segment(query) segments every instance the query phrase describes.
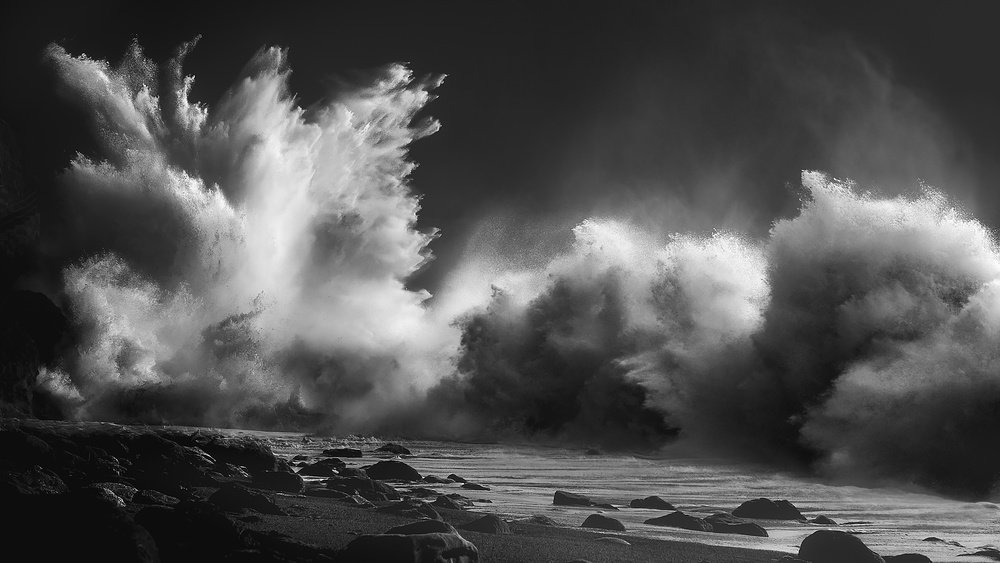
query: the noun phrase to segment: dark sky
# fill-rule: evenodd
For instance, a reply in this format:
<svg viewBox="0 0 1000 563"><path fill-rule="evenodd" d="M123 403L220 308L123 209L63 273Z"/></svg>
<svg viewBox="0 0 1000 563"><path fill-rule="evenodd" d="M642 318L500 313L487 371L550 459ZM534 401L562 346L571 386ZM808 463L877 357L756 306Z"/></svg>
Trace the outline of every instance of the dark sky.
<svg viewBox="0 0 1000 563"><path fill-rule="evenodd" d="M54 174L78 151L94 151L81 111L56 94L54 75L42 65L41 49L54 40L73 53L117 61L135 37L154 61L166 61L180 42L203 36L184 69L197 77L193 99L215 103L256 50L268 44L289 47L293 89L305 106L322 96L331 77L396 61L407 62L416 73L444 73L449 76L426 111L442 122L442 131L413 145L413 188L424 197L420 227L439 227L443 235L432 245L438 259L413 282L433 288L454 263L482 218L499 215L525 232L562 231L592 214L630 217L663 232L731 228L763 237L774 220L796 212L799 170L820 169L891 194L912 189L920 179L943 189L990 226L1000 225L1000 195L997 183L1000 148L1000 34L995 33L996 2L603 2L527 2L377 2L273 3L265 10L216 8L210 4L110 2L73 3L23 2L0 9L4 77L0 95L0 115L18 134L32 180L48 195Z"/></svg>

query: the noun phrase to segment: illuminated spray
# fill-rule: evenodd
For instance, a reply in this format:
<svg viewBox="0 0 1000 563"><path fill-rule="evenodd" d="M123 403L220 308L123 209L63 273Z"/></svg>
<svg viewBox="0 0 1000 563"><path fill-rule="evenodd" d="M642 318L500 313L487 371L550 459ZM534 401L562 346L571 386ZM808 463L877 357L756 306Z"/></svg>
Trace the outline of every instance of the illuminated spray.
<svg viewBox="0 0 1000 563"><path fill-rule="evenodd" d="M41 372L38 380L78 418L351 431L391 431L453 438L514 435L635 446L658 446L676 438L734 452L803 457L831 475L911 481L962 494L989 495L1000 473L1000 257L993 234L931 188L914 197L881 198L813 171L801 177L806 193L797 216L776 222L763 242L720 231L709 237L677 235L664 243L639 226L595 217L575 227L572 247L539 266L510 269L481 249L453 272L450 287L429 306L427 292L406 290L405 280L431 258L428 246L436 234L415 229L419 203L407 184L409 142L436 130L436 122L413 122L440 78L417 80L401 65L384 68L367 86L343 92L324 105L303 111L288 91L286 53L276 48L259 51L234 86L213 109L187 100L192 81L180 70L187 44L174 61L159 69L135 46L119 66L70 55L54 45L47 54L65 84L93 117L103 160L77 156L61 179L68 200L76 203L78 224L67 229L96 249L65 268L65 295L79 339L59 369Z"/></svg>

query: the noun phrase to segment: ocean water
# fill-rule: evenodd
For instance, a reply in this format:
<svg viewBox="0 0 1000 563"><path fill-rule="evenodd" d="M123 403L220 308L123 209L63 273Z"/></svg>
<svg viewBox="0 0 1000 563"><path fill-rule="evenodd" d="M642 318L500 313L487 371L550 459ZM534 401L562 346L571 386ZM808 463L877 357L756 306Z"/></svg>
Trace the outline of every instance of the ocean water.
<svg viewBox="0 0 1000 563"><path fill-rule="evenodd" d="M690 531L642 524L645 519L663 515L665 511L628 508L629 500L657 494L687 514L705 516L718 511L731 511L744 501L759 497L790 500L808 519L824 514L839 523L832 528L858 534L869 547L882 554L923 553L936 562L972 563L991 559L968 555L986 546L1000 547L1000 505L989 502L965 502L907 490L823 484L817 480L720 459L651 457L613 454L587 455L584 450L530 445L476 444L397 440L414 454L400 458L423 474L443 476L453 473L490 488L487 492L462 489L459 484L427 484L443 493L459 492L472 499L482 499L471 510L502 514L511 518L544 515L565 526L579 526L590 513L605 512L623 522L629 535L796 553L802 539L824 526L784 521L758 521L770 533L768 538ZM362 459L345 459L349 466L358 467L395 456L372 451L384 441L365 437L319 438L297 433L234 431L266 438L278 456L308 455L318 459L325 448L341 446L354 447L366 452ZM552 505L552 496L556 489L579 493L621 508L617 511ZM945 541L924 541L931 536Z"/></svg>

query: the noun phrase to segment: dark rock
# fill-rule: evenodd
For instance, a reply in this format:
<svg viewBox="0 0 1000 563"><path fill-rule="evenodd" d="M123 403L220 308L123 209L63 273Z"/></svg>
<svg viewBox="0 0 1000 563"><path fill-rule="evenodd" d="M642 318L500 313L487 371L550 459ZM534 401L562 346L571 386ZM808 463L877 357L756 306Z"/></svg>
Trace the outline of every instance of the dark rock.
<svg viewBox="0 0 1000 563"><path fill-rule="evenodd" d="M361 450L352 448L331 448L323 451L323 455L342 458L360 458L364 455Z"/></svg>
<svg viewBox="0 0 1000 563"><path fill-rule="evenodd" d="M814 563L884 563L883 558L872 551L857 537L842 531L822 530L815 532L803 540L798 553L798 557Z"/></svg>
<svg viewBox="0 0 1000 563"><path fill-rule="evenodd" d="M384 480L419 481L421 478L420 474L408 464L398 461L388 460L390 461L381 461L366 469L367 474L371 479Z"/></svg>
<svg viewBox="0 0 1000 563"><path fill-rule="evenodd" d="M464 483L468 481L467 480L453 473L446 477L454 482L456 482Z"/></svg>
<svg viewBox="0 0 1000 563"><path fill-rule="evenodd" d="M441 495L431 505L440 508L454 510L464 510L465 508L455 500L446 496Z"/></svg>
<svg viewBox="0 0 1000 563"><path fill-rule="evenodd" d="M136 488L130 485L118 482L99 482L88 485L92 487L100 487L109 490L121 498L125 501L132 501L134 496L138 491Z"/></svg>
<svg viewBox="0 0 1000 563"><path fill-rule="evenodd" d="M738 508L733 511L733 515L738 517L749 518L781 520L806 520L796 507L786 500L773 501L765 498L759 498L742 503Z"/></svg>
<svg viewBox="0 0 1000 563"><path fill-rule="evenodd" d="M625 531L625 527L619 520L599 514L593 514L588 516L582 524L582 527L603 529L617 531Z"/></svg>
<svg viewBox="0 0 1000 563"><path fill-rule="evenodd" d="M252 479L250 474L241 466L235 465L231 463L218 462L212 469L225 477L238 479L248 481Z"/></svg>
<svg viewBox="0 0 1000 563"><path fill-rule="evenodd" d="M340 477L353 477L368 478L367 473L362 469L354 467L345 467L338 470Z"/></svg>
<svg viewBox="0 0 1000 563"><path fill-rule="evenodd" d="M554 492L553 505L568 506L592 506L593 502L587 497L583 495L558 490Z"/></svg>
<svg viewBox="0 0 1000 563"><path fill-rule="evenodd" d="M424 482L438 484L446 484L455 482L450 479L443 478L433 475L426 475L422 478Z"/></svg>
<svg viewBox="0 0 1000 563"><path fill-rule="evenodd" d="M824 515L820 515L810 520L811 523L819 525L837 525L837 523L832 519Z"/></svg>
<svg viewBox="0 0 1000 563"><path fill-rule="evenodd" d="M204 467L210 467L216 465L217 461L209 454L199 447L195 446L182 446L184 449L186 459L195 464Z"/></svg>
<svg viewBox="0 0 1000 563"><path fill-rule="evenodd" d="M384 534L398 534L407 535L433 533L458 533L454 527L447 523L437 520L421 520L416 522L394 527L384 532Z"/></svg>
<svg viewBox="0 0 1000 563"><path fill-rule="evenodd" d="M684 529L709 532L713 531L712 525L707 522L703 519L688 515L676 510L675 512L659 517L645 520L644 523L657 526L674 527Z"/></svg>
<svg viewBox="0 0 1000 563"><path fill-rule="evenodd" d="M103 487L91 485L72 492L70 496L88 497L115 507L125 509L125 503L123 499L109 489Z"/></svg>
<svg viewBox="0 0 1000 563"><path fill-rule="evenodd" d="M150 489L146 489L136 492L131 501L137 504L162 505L167 506L176 504L180 502L178 498Z"/></svg>
<svg viewBox="0 0 1000 563"><path fill-rule="evenodd" d="M326 481L326 487L333 490L343 492L349 495L359 495L373 502L391 500L396 500L401 497L396 490L387 484L376 481L365 476L363 477L332 477Z"/></svg>
<svg viewBox="0 0 1000 563"><path fill-rule="evenodd" d="M637 499L630 501L629 506L632 508L640 508L662 510L675 510L675 507L670 503L657 496L650 496L643 499Z"/></svg>
<svg viewBox="0 0 1000 563"><path fill-rule="evenodd" d="M0 386L0 416L57 418L63 415L57 402L35 384L41 367L52 364L58 355L59 343L66 337L68 324L61 310L44 294L28 290L0 289ZM12 250L33 245L21 237L4 236L0 248L0 260L4 261L0 269L0 278L9 283L16 272L21 271L20 265L6 260L13 258ZM4 185L4 204L14 204L13 194L19 190L15 185L19 175L6 167L9 162L6 157L0 159L0 172ZM22 236L32 231L37 238L37 225L33 228L23 222L16 227ZM13 235L14 230L8 230L12 225L8 222L4 235ZM3 144L4 138L0 143L0 152L9 154ZM6 133L3 125L0 121L0 133ZM5 212L12 209L5 206Z"/></svg>
<svg viewBox="0 0 1000 563"><path fill-rule="evenodd" d="M289 473L282 471L262 471L253 475L252 486L259 488L283 492L297 493L302 490L304 483L303 479L298 475L294 473Z"/></svg>
<svg viewBox="0 0 1000 563"><path fill-rule="evenodd" d="M304 461L309 459L310 458L306 455L302 454L299 454L292 457L292 461Z"/></svg>
<svg viewBox="0 0 1000 563"><path fill-rule="evenodd" d="M273 471L278 469L278 460L266 442L260 439L248 436L227 436L211 432L200 431L188 435L179 433L170 437L182 444L198 447L220 463L230 463L237 466L245 467L251 473L259 471Z"/></svg>
<svg viewBox="0 0 1000 563"><path fill-rule="evenodd" d="M346 467L346 462L339 458L333 457L323 458L316 461L315 464L327 466L336 469L340 470ZM310 464L306 464L307 466Z"/></svg>
<svg viewBox="0 0 1000 563"><path fill-rule="evenodd" d="M174 507L156 506L143 507L135 516L136 522L148 530L155 540L164 561L202 561L206 562L220 559L226 554L245 547L241 528L213 504L205 501L183 501Z"/></svg>
<svg viewBox="0 0 1000 563"><path fill-rule="evenodd" d="M4 500L5 514L16 516L5 520L3 533L7 558L12 561L119 561L133 563L159 562L160 558L158 547L146 529L136 523L126 511L94 495L82 491L77 493L15 496ZM18 556L17 547L23 548Z"/></svg>
<svg viewBox="0 0 1000 563"><path fill-rule="evenodd" d="M269 497L262 493L253 491L242 485L234 482L225 484L209 497L209 501L221 509L227 511L240 511L244 509L251 509L262 513L273 514L286 514Z"/></svg>
<svg viewBox="0 0 1000 563"><path fill-rule="evenodd" d="M331 477L332 476L339 475L335 468L329 465L321 463L315 463L301 468L298 473L301 476Z"/></svg>
<svg viewBox="0 0 1000 563"><path fill-rule="evenodd" d="M65 492L69 489L59 476L51 471L40 466L36 465L28 468L11 468L4 470L0 470L0 498L12 495L58 494Z"/></svg>
<svg viewBox="0 0 1000 563"><path fill-rule="evenodd" d="M923 539L922 541L934 542L938 542L943 543L957 547L964 548L964 546L959 542L952 540L947 541L940 538L935 537L931 536Z"/></svg>
<svg viewBox="0 0 1000 563"><path fill-rule="evenodd" d="M408 535L397 534L385 535L363 535L352 541L339 555L338 563L369 563L373 562L388 563L478 563L478 550L474 545L457 534L447 533L432 533Z"/></svg>
<svg viewBox="0 0 1000 563"><path fill-rule="evenodd" d="M758 524L741 519L725 513L717 513L703 519L711 526L713 532L720 533L735 534L762 537L768 537L766 530Z"/></svg>
<svg viewBox="0 0 1000 563"><path fill-rule="evenodd" d="M488 514L480 518L460 526L459 529L491 534L499 534L506 535L512 533L508 523L496 515Z"/></svg>
<svg viewBox="0 0 1000 563"><path fill-rule="evenodd" d="M274 471L276 472L295 473L294 469L291 464L287 461L283 459L277 459L275 465Z"/></svg>
<svg viewBox="0 0 1000 563"><path fill-rule="evenodd" d="M777 560L777 563L811 563L797 557L786 555Z"/></svg>
<svg viewBox="0 0 1000 563"><path fill-rule="evenodd" d="M886 563L932 563L932 560L928 557L922 554L910 553L891 556L882 556Z"/></svg>
<svg viewBox="0 0 1000 563"><path fill-rule="evenodd" d="M409 455L412 453L408 449L400 445L393 443L388 443L376 449L375 451L386 452L398 455Z"/></svg>
<svg viewBox="0 0 1000 563"><path fill-rule="evenodd" d="M396 503L384 506L377 509L380 512L384 512L406 516L412 518L427 518L437 520L442 520L442 516L428 504L423 502L409 499L405 499Z"/></svg>
<svg viewBox="0 0 1000 563"><path fill-rule="evenodd" d="M424 487L414 487L409 490L409 495L416 497L423 498L433 496L438 496L442 493L433 489L428 488Z"/></svg>
<svg viewBox="0 0 1000 563"><path fill-rule="evenodd" d="M474 490L478 490L489 491L490 489L486 486L474 483L466 482L460 487L464 489Z"/></svg>
<svg viewBox="0 0 1000 563"><path fill-rule="evenodd" d="M1000 552L997 548L989 547L984 547L973 553L959 554L961 556L977 556L989 558L1000 562Z"/></svg>

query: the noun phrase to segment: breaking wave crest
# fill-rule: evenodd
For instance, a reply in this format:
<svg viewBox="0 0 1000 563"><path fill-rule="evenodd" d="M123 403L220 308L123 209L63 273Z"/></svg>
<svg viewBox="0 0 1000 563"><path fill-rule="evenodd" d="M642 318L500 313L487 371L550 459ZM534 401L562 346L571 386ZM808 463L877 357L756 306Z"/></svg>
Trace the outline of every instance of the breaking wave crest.
<svg viewBox="0 0 1000 563"><path fill-rule="evenodd" d="M102 159L77 155L61 179L75 222L64 227L73 259L64 270L64 291L77 339L58 369L40 373L39 381L74 417L215 425L323 429L334 432L387 430L431 437L529 436L619 447L653 447L677 440L763 457L802 458L830 475L908 481L959 494L996 495L1000 460L1000 256L994 234L929 187L916 196L884 198L815 172L803 173L804 196L797 217L777 221L765 241L722 232L661 239L642 226L596 217L576 226L572 246L538 266L489 268L463 277L490 258L474 252L453 274L460 291L444 292L430 305L428 292L407 290L405 281L432 258L428 246L438 233L415 229L419 202L408 186L408 143L437 129L436 121L414 121L441 78L416 79L398 64L381 70L368 82L304 110L289 92L286 53L277 47L259 51L227 94L213 108L188 101L193 81L180 66L193 43L162 68L147 60L136 45L116 67L50 46L48 56L66 87L93 117Z"/></svg>
<svg viewBox="0 0 1000 563"><path fill-rule="evenodd" d="M927 187L916 197L881 198L819 173L807 172L801 177L807 194L796 217L776 222L767 240L755 242L720 232L710 237L678 236L660 246L639 230L609 221L588 221L576 228L574 248L533 275L510 276L511 284L495 286L489 305L465 316L458 375L442 383L441 403L469 406L488 423L533 434L568 436L613 446L663 443L676 438L759 459L803 459L829 475L843 478L910 482L958 494L995 495L1000 471L1000 454L994 446L1000 439L1000 254L992 232L951 205L943 194Z"/></svg>
<svg viewBox="0 0 1000 563"><path fill-rule="evenodd" d="M417 82L403 66L388 66L366 86L304 111L289 94L286 52L276 48L260 50L222 100L213 109L187 101L193 78L182 75L181 63L192 45L182 46L175 60L159 69L135 45L118 66L70 55L55 45L47 53L67 87L93 116L104 159L99 162L78 154L62 177L77 222L66 235L101 251L65 269L66 294L82 340L66 361L74 392L82 397L76 416L147 419L219 425L293 424L308 412L339 426L365 426L371 415L426 388L441 369L447 330L428 330L427 293L405 289L404 280L431 258L427 245L436 235L415 230L419 202L405 181L413 166L405 157L410 141L435 130L437 122L414 123L414 114L426 104L439 77Z"/></svg>

